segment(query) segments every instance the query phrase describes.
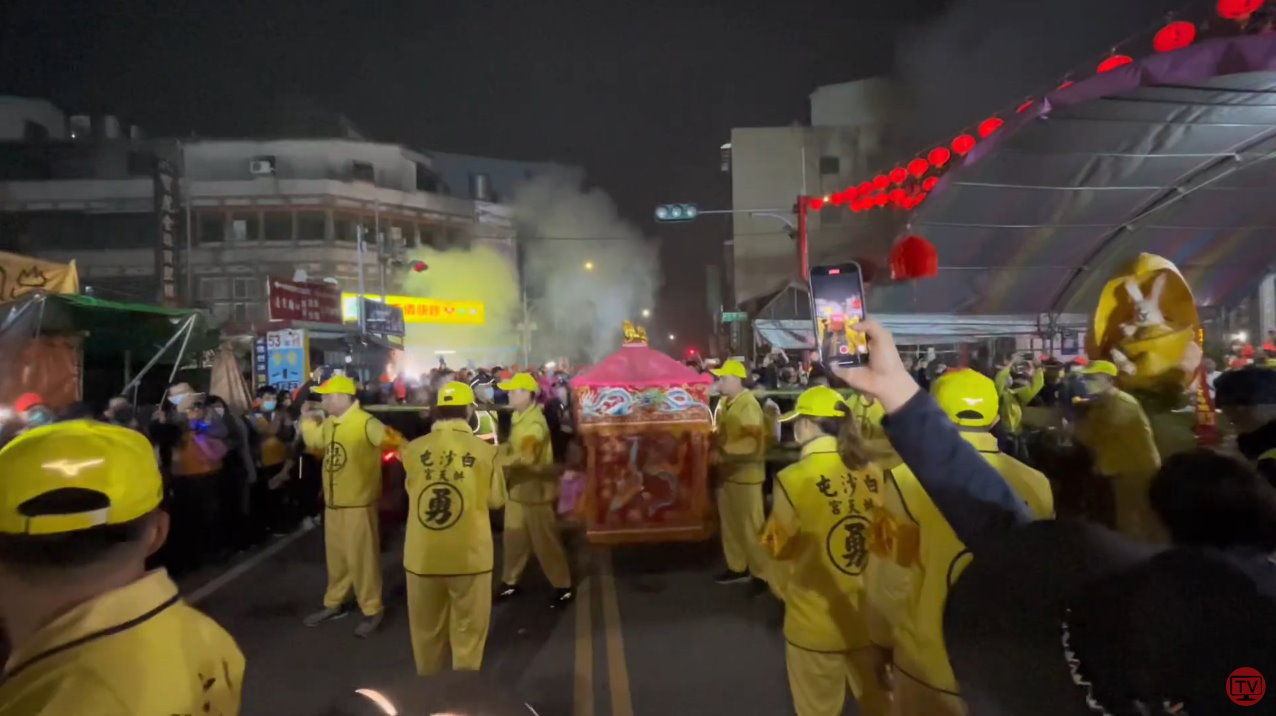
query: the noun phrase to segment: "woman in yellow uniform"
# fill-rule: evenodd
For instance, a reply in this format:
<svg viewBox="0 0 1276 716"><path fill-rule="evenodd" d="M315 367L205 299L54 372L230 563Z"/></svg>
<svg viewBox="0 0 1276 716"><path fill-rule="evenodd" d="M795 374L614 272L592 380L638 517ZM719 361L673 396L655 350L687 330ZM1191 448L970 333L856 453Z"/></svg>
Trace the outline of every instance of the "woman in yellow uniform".
<svg viewBox="0 0 1276 716"><path fill-rule="evenodd" d="M712 370L722 396L716 408L712 459L715 465L715 496L719 514L721 538L727 570L714 579L719 584L741 583L766 577L766 555L756 542L764 517L763 484L765 480L766 418L756 396L744 387L747 371L739 361L729 360L719 369Z"/></svg>
<svg viewBox="0 0 1276 716"><path fill-rule="evenodd" d="M869 461L867 449L860 438L851 409L834 389L822 386L809 389L800 396L794 410L781 419L794 422L794 435L802 445L801 460L778 473L772 513L764 528L762 541L776 560L769 577L773 588L785 602L784 630L788 679L798 716L842 714L848 681L862 713L869 716L888 713L888 697L877 677L880 651L871 644L863 611L864 571L868 562L871 525L884 488L881 470Z"/></svg>

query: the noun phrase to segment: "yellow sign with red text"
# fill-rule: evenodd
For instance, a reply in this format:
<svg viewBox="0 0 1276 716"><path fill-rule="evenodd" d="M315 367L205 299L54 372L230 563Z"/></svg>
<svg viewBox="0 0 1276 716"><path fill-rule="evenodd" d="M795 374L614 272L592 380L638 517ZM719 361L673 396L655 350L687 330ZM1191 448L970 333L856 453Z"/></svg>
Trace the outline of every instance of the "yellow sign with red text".
<svg viewBox="0 0 1276 716"><path fill-rule="evenodd" d="M389 295L384 298L389 305L402 307L405 324L442 324L481 325L485 323L485 304L477 301L448 301L436 299L406 296ZM342 293L343 320L347 322L358 322L358 294L350 293ZM366 298L376 301L381 301L381 294L363 294Z"/></svg>

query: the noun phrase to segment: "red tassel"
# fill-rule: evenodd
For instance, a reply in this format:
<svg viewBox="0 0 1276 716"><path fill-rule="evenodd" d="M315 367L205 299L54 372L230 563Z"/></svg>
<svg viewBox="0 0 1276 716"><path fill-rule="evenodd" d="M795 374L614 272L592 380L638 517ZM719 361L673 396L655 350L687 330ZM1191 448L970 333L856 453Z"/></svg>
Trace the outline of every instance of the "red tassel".
<svg viewBox="0 0 1276 716"><path fill-rule="evenodd" d="M919 236L908 236L892 248L889 258L892 279L901 281L934 277L938 272L938 255L934 246L927 240Z"/></svg>

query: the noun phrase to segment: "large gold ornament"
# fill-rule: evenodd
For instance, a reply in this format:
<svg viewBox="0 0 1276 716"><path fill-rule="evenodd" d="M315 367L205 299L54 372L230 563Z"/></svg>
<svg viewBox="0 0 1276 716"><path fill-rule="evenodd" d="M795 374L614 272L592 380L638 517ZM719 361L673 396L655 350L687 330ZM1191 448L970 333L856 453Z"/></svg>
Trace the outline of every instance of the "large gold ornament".
<svg viewBox="0 0 1276 716"><path fill-rule="evenodd" d="M1145 253L1139 255L1123 272L1109 281L1102 290L1087 340L1087 351L1092 358L1109 360L1118 366L1122 386L1131 389L1152 389L1159 386L1188 384L1196 373L1202 357L1201 347L1196 340L1200 322L1190 287L1173 263L1162 257Z"/></svg>
<svg viewBox="0 0 1276 716"><path fill-rule="evenodd" d="M635 325L631 322L627 320L623 322L624 344L648 344L648 337L645 329Z"/></svg>

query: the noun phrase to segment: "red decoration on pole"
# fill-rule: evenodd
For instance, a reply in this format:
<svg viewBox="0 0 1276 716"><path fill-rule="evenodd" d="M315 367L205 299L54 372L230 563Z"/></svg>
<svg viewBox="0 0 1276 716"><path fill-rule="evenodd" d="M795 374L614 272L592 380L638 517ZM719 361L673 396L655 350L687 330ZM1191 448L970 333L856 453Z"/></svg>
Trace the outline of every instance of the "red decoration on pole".
<svg viewBox="0 0 1276 716"><path fill-rule="evenodd" d="M938 272L938 255L934 246L924 238L915 235L906 237L892 248L889 258L892 279L897 281L918 279L936 276Z"/></svg>
<svg viewBox="0 0 1276 716"><path fill-rule="evenodd" d="M1182 49L1192 44L1196 40L1197 28L1192 23L1185 21L1174 21L1160 29L1153 38L1153 47L1155 51L1164 53Z"/></svg>
<svg viewBox="0 0 1276 716"><path fill-rule="evenodd" d="M986 138L1001 128L1005 124L1004 120L997 117L992 117L982 121L978 127L978 131L981 138Z"/></svg>
<svg viewBox="0 0 1276 716"><path fill-rule="evenodd" d="M973 136L966 134L962 134L955 138L951 144L952 150L960 156L964 156L975 147L977 141Z"/></svg>
<svg viewBox="0 0 1276 716"><path fill-rule="evenodd" d="M812 197L807 200L807 205L809 209L817 211L821 210L824 206L825 203L823 199L819 197Z"/></svg>
<svg viewBox="0 0 1276 716"><path fill-rule="evenodd" d="M895 189L889 193L888 198L890 202L898 206L902 206L907 197L907 193L902 189Z"/></svg>
<svg viewBox="0 0 1276 716"><path fill-rule="evenodd" d="M1262 6L1264 0L1218 0L1217 7L1217 11L1220 16L1226 19L1237 20L1245 20L1253 13Z"/></svg>
<svg viewBox="0 0 1276 716"><path fill-rule="evenodd" d="M1057 90L1062 90L1074 85L1076 83L1071 80L1066 80L1058 86Z"/></svg>
<svg viewBox="0 0 1276 716"><path fill-rule="evenodd" d="M905 181L908 177L908 173L906 169L902 167L897 167L890 172L889 177L890 181L895 184L899 184Z"/></svg>
<svg viewBox="0 0 1276 716"><path fill-rule="evenodd" d="M1035 104L1035 101L1030 99L1026 101L1017 108L1016 111L1017 114L1021 114L1030 108Z"/></svg>
<svg viewBox="0 0 1276 716"><path fill-rule="evenodd" d="M873 190L873 182L869 181L865 181L856 187L857 195L861 197L866 196Z"/></svg>
<svg viewBox="0 0 1276 716"><path fill-rule="evenodd" d="M1096 71L1099 73L1105 73L1125 65L1133 63L1133 59L1125 55L1113 55L1099 64Z"/></svg>
<svg viewBox="0 0 1276 716"><path fill-rule="evenodd" d="M947 164L951 157L951 151L945 147L937 147L929 152L928 157L929 163L935 167L940 168Z"/></svg>
<svg viewBox="0 0 1276 716"><path fill-rule="evenodd" d="M916 177L920 177L928 171L930 167L929 163L926 159L918 158L911 161L907 167L909 173Z"/></svg>
<svg viewBox="0 0 1276 716"><path fill-rule="evenodd" d="M921 186L924 191L928 192L934 189L940 179L932 176L927 178L922 182Z"/></svg>
<svg viewBox="0 0 1276 716"><path fill-rule="evenodd" d="M879 191L886 189L892 183L889 177L885 175L879 175L872 181L873 188Z"/></svg>

